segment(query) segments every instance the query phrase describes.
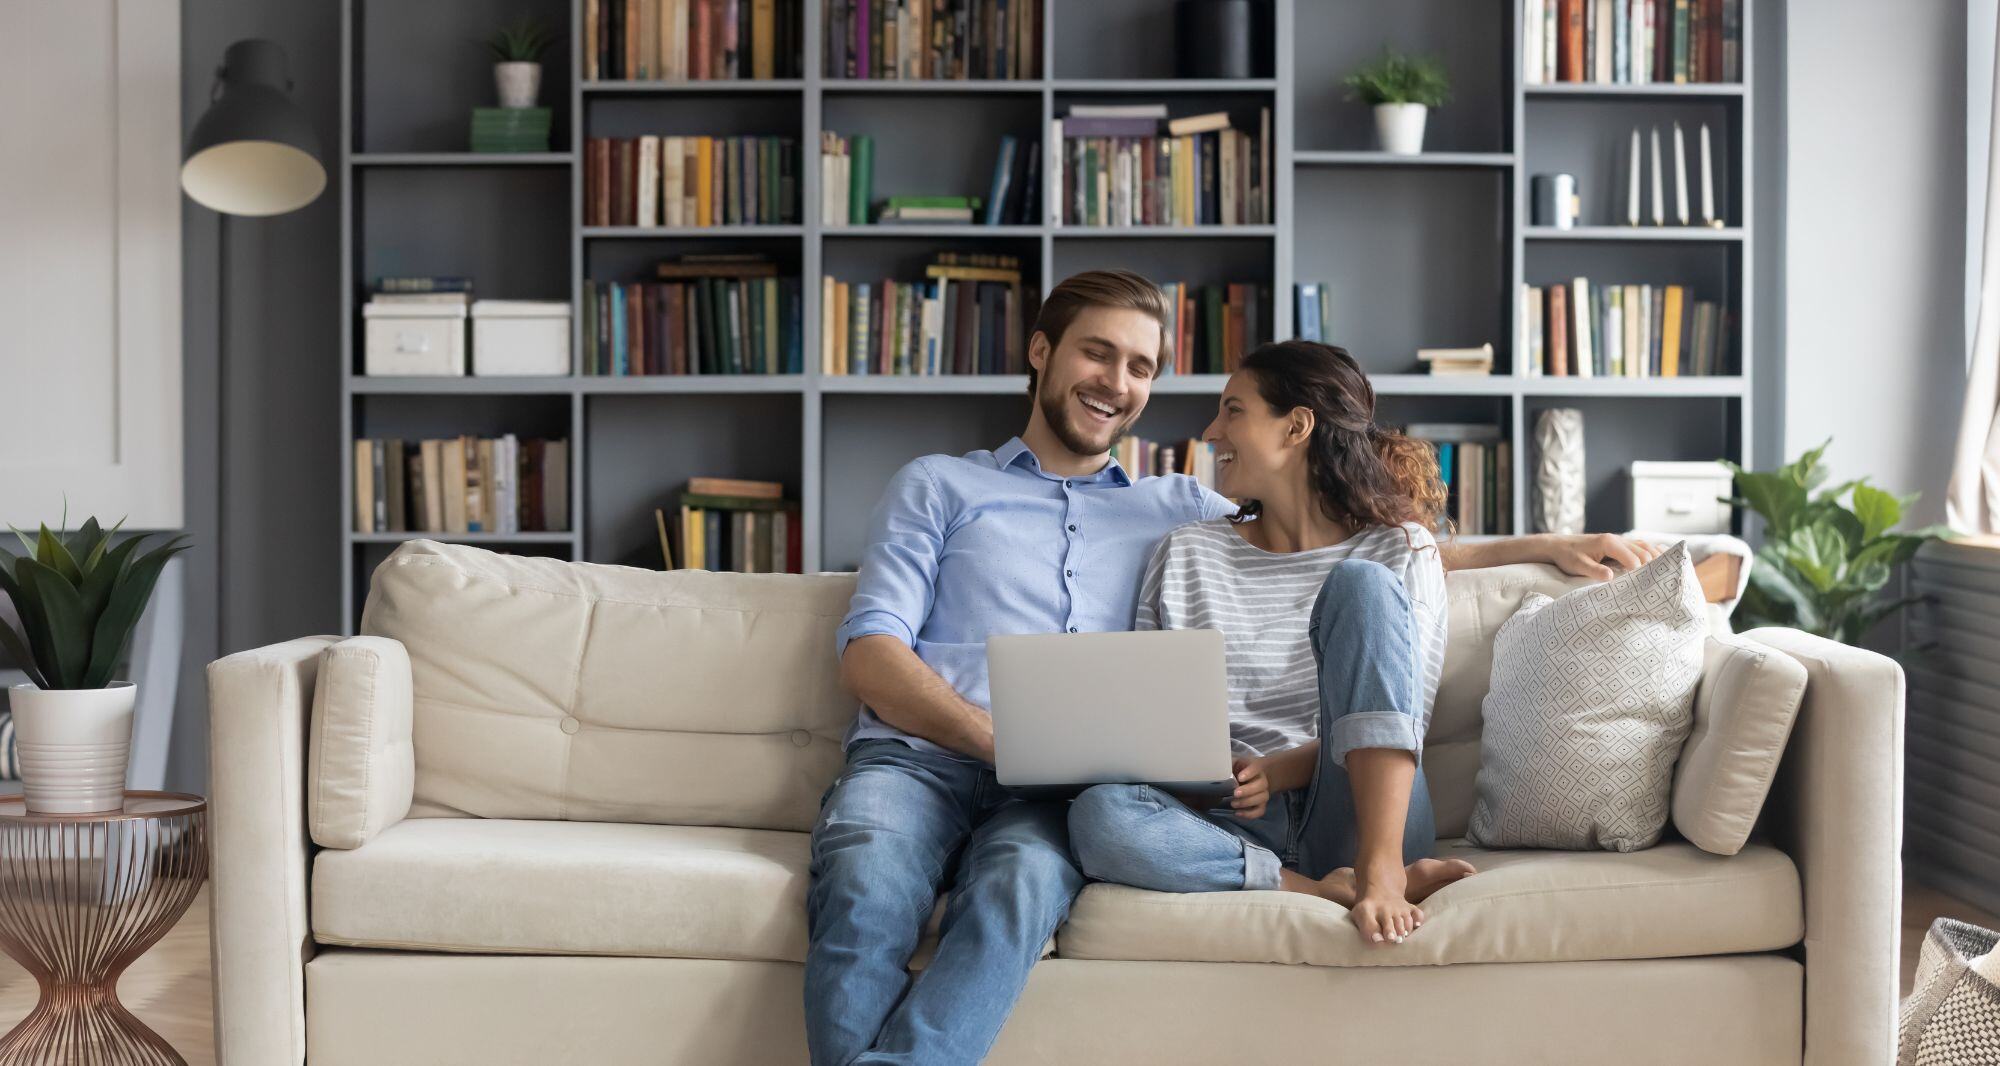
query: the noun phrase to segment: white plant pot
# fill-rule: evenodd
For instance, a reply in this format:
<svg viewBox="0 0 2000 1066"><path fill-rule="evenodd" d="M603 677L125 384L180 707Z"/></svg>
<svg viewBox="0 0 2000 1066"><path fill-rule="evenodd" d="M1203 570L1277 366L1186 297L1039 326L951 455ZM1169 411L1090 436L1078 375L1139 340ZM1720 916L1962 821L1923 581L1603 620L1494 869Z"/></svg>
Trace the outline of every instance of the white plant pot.
<svg viewBox="0 0 2000 1066"><path fill-rule="evenodd" d="M504 108L530 108L536 105L541 77L541 66L538 62L498 62L494 68L495 80L500 106Z"/></svg>
<svg viewBox="0 0 2000 1066"><path fill-rule="evenodd" d="M1415 155L1421 153L1427 113L1426 105L1407 103L1375 105L1374 112L1381 149L1387 153L1401 155Z"/></svg>
<svg viewBox="0 0 2000 1066"><path fill-rule="evenodd" d="M31 684L11 686L9 693L26 806L30 812L45 814L93 813L119 809L123 803L137 686L130 682L115 682L103 689L43 690Z"/></svg>

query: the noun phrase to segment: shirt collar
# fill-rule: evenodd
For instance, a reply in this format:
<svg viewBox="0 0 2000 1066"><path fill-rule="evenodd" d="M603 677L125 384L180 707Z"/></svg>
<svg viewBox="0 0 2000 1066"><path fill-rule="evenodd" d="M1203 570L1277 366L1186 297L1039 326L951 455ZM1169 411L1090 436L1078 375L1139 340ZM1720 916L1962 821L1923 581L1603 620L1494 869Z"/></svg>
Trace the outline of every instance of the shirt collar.
<svg viewBox="0 0 2000 1066"><path fill-rule="evenodd" d="M1036 456L1018 436L1013 438L994 452L995 461L1000 469L1004 470L1018 465L1042 477L1054 480L1063 480L1043 471ZM1106 466L1096 473L1072 479L1090 481L1108 480L1128 487L1132 482L1130 476L1114 456L1108 459Z"/></svg>

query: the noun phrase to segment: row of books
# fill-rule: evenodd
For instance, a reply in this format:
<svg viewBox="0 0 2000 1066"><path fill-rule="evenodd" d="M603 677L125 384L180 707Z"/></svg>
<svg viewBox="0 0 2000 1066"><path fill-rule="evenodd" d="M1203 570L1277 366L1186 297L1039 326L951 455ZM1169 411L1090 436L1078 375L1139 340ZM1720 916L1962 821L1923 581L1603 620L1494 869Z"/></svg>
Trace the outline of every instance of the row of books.
<svg viewBox="0 0 2000 1066"><path fill-rule="evenodd" d="M1036 0L823 0L827 77L876 80L962 79L1020 79L1038 76L1042 5Z"/></svg>
<svg viewBox="0 0 2000 1066"><path fill-rule="evenodd" d="M1512 533L1512 446L1496 424L1429 423L1407 425L1402 431L1409 437L1429 443L1436 449L1440 472L1447 491L1446 514L1461 535L1507 534Z"/></svg>
<svg viewBox="0 0 2000 1066"><path fill-rule="evenodd" d="M1524 81L1529 84L1568 82L1616 84L1741 82L1742 0L1524 0Z"/></svg>
<svg viewBox="0 0 2000 1066"><path fill-rule="evenodd" d="M584 77L588 80L702 80L802 78L802 0L584 0Z"/></svg>
<svg viewBox="0 0 2000 1066"><path fill-rule="evenodd" d="M1216 484L1215 448L1204 441L1191 439L1177 442L1158 442L1127 435L1114 445L1112 454L1129 476L1136 478L1180 473L1195 477L1203 486L1214 489Z"/></svg>
<svg viewBox="0 0 2000 1066"><path fill-rule="evenodd" d="M1025 338L1034 313L1034 296L1023 289L1018 262L1010 256L945 256L926 268L925 282L846 283L827 275L822 282L821 373L832 375L932 375L1003 374L1026 373Z"/></svg>
<svg viewBox="0 0 2000 1066"><path fill-rule="evenodd" d="M802 526L797 502L785 499L780 483L697 478L682 492L677 518L672 519L664 508L654 512L665 569L685 568L746 573L799 573L802 569Z"/></svg>
<svg viewBox="0 0 2000 1066"><path fill-rule="evenodd" d="M1173 360L1163 373L1196 374L1233 372L1246 352L1267 340L1272 321L1270 287L1245 283L1199 285L1167 282L1161 286L1167 297Z"/></svg>
<svg viewBox="0 0 2000 1066"><path fill-rule="evenodd" d="M1335 344L1330 313L1330 286L1323 282L1294 284L1294 328L1299 339L1328 344Z"/></svg>
<svg viewBox="0 0 2000 1066"><path fill-rule="evenodd" d="M496 438L462 437L413 441L364 437L353 442L354 531L365 534L386 532L495 533L551 532L568 530L568 440L520 439L510 434Z"/></svg>
<svg viewBox="0 0 2000 1066"><path fill-rule="evenodd" d="M601 376L636 376L803 373L802 294L798 277L703 276L663 282L585 282L583 297L583 373Z"/></svg>
<svg viewBox="0 0 2000 1066"><path fill-rule="evenodd" d="M792 138L772 136L713 137L649 135L631 138L592 137L586 140L584 222L585 226L709 226L796 223L800 221L800 185L797 172L797 142Z"/></svg>
<svg viewBox="0 0 2000 1066"><path fill-rule="evenodd" d="M1264 224L1272 220L1270 109L1262 108L1257 132L1235 130L1226 111L1168 121L1165 104L1153 105L1078 105L1053 123L1052 142L1062 145L1060 222L1096 226Z"/></svg>
<svg viewBox="0 0 2000 1066"><path fill-rule="evenodd" d="M1681 377L1731 374L1728 317L1717 302L1697 299L1690 288L1678 285L1605 285L1578 278L1566 283L1522 287L1522 346L1532 375L1599 377Z"/></svg>

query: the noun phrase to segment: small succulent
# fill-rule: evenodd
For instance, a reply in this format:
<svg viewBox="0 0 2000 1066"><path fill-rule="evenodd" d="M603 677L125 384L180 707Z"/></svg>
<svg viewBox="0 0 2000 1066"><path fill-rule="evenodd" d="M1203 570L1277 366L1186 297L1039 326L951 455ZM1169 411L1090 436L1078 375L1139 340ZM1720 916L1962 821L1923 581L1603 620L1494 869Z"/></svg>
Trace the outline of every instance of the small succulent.
<svg viewBox="0 0 2000 1066"><path fill-rule="evenodd" d="M1358 99L1371 105L1409 103L1438 107L1449 101L1450 95L1449 80L1441 60L1433 56L1410 56L1385 47L1379 57L1365 64L1344 79L1351 99Z"/></svg>
<svg viewBox="0 0 2000 1066"><path fill-rule="evenodd" d="M141 556L138 551L148 535L136 536L111 545L117 526L105 531L92 517L76 533L55 533L44 524L36 537L14 530L28 553L19 557L0 552L0 584L18 612L23 633L0 621L0 644L37 686L43 689L99 689L109 685L166 562L186 547L184 535L173 537Z"/></svg>
<svg viewBox="0 0 2000 1066"><path fill-rule="evenodd" d="M531 18L524 17L514 23L501 27L486 43L497 62L538 62L541 56L555 39L555 35L546 25Z"/></svg>

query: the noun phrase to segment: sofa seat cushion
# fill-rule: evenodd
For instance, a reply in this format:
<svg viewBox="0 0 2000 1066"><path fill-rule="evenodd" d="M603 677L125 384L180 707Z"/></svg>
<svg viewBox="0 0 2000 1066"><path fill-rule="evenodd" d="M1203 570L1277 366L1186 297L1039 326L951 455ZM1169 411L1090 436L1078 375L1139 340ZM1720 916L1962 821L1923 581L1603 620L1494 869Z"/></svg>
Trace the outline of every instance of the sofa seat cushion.
<svg viewBox="0 0 2000 1066"><path fill-rule="evenodd" d="M323 944L452 952L630 956L803 962L807 943L806 908L810 837L798 832L641 824L417 817L391 826L356 850L319 852L314 861L311 900L314 938ZM934 953L947 896L939 896L909 967L921 971Z"/></svg>
<svg viewBox="0 0 2000 1066"><path fill-rule="evenodd" d="M1058 955L1082 959L1306 964L1321 966L1398 966L1501 962L1562 962L1698 956L1782 949L1800 941L1804 932L1801 887L1793 861L1772 847L1754 843L1732 857L1713 856L1681 841L1631 853L1522 850L1488 851L1453 840L1440 843L1437 855L1470 860L1481 872L1441 890L1425 902L1425 925L1402 945L1376 946L1362 941L1343 907L1307 895L1271 891L1173 894L1107 884L1087 885L1058 936Z"/></svg>

